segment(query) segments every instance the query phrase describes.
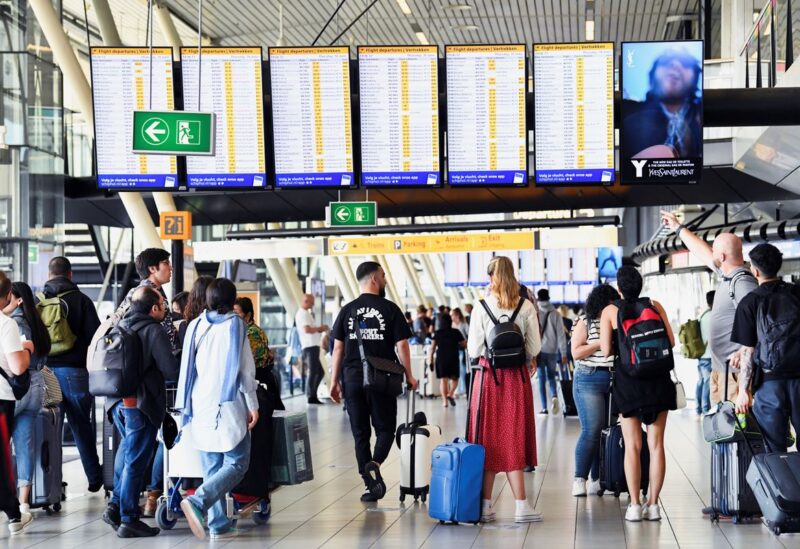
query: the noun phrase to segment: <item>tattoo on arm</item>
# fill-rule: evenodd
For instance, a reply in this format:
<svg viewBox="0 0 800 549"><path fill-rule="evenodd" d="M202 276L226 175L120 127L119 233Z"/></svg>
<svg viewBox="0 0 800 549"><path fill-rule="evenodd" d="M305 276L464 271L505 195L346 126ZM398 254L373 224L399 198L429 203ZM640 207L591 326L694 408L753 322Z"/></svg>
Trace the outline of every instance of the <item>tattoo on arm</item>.
<svg viewBox="0 0 800 549"><path fill-rule="evenodd" d="M741 351L740 374L739 384L740 382L740 388L749 389L749 386L752 379L754 363L753 362L754 347L742 347Z"/></svg>

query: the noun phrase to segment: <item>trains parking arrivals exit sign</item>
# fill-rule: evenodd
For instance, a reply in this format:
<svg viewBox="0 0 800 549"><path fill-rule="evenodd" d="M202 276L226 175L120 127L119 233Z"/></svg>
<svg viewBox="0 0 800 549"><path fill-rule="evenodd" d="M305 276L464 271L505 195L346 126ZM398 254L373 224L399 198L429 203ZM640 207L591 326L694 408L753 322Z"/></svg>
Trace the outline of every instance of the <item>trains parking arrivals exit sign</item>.
<svg viewBox="0 0 800 549"><path fill-rule="evenodd" d="M133 131L132 152L139 154L192 155L213 156L215 151L215 113L210 113L175 111L133 111Z"/></svg>

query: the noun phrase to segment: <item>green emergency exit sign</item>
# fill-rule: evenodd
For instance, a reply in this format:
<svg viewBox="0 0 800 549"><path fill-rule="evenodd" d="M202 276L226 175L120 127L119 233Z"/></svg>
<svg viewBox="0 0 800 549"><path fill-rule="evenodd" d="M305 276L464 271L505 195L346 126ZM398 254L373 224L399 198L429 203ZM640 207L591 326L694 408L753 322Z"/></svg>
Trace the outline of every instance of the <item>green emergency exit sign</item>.
<svg viewBox="0 0 800 549"><path fill-rule="evenodd" d="M194 155L214 156L215 117L214 113L207 113L176 111L133 111L133 152L139 154Z"/></svg>
<svg viewBox="0 0 800 549"><path fill-rule="evenodd" d="M377 223L377 206L376 202L331 202L329 207L330 211L330 225L333 227L358 226L375 226Z"/></svg>

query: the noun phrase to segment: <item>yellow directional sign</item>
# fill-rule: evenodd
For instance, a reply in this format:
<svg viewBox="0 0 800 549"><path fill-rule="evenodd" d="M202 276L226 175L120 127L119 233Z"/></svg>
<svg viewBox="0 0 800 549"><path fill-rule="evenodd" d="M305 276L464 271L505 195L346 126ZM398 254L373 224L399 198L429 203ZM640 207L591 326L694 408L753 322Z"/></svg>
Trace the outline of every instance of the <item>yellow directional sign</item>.
<svg viewBox="0 0 800 549"><path fill-rule="evenodd" d="M328 255L367 255L429 253L516 250L528 250L534 248L534 237L532 231L520 231L516 232L478 233L453 233L433 235L416 235L361 237L332 237L328 239Z"/></svg>
<svg viewBox="0 0 800 549"><path fill-rule="evenodd" d="M187 211L173 211L169 212L162 212L160 215L160 236L162 240L184 240L191 239L192 229L191 213Z"/></svg>

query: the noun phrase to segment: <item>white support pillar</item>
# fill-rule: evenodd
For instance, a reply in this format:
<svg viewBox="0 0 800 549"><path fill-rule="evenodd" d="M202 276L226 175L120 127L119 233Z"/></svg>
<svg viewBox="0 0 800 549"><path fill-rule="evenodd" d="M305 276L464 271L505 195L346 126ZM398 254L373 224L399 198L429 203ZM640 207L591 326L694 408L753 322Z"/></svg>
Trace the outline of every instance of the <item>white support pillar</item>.
<svg viewBox="0 0 800 549"><path fill-rule="evenodd" d="M387 272L386 280L387 282L387 297L393 302L402 308L402 304L393 279L390 273ZM373 255L368 259L380 264L386 272L388 263L386 261L385 256L381 256Z"/></svg>
<svg viewBox="0 0 800 549"><path fill-rule="evenodd" d="M161 2L156 2L154 6L154 16L159 23L159 27L167 42L173 49L173 55L178 58L180 54L180 49L183 44L180 36L176 28L170 11L167 5Z"/></svg>
<svg viewBox="0 0 800 549"><path fill-rule="evenodd" d="M303 298L304 292L298 276L295 264L290 258L283 258L279 260L287 281L298 305L300 304Z"/></svg>
<svg viewBox="0 0 800 549"><path fill-rule="evenodd" d="M120 37L111 11L107 0L94 0L92 3L98 23L100 32L106 46L122 46L122 42Z"/></svg>
<svg viewBox="0 0 800 549"><path fill-rule="evenodd" d="M355 276L355 271L352 266L349 256L343 256L339 258L341 263L342 268L347 279L349 283L353 293L356 296L360 295L360 286Z"/></svg>
<svg viewBox="0 0 800 549"><path fill-rule="evenodd" d="M269 275L275 286L276 290L287 313L288 319L293 319L298 308L299 304L290 285L286 280L285 272L277 258L268 258L264 260Z"/></svg>
<svg viewBox="0 0 800 549"><path fill-rule="evenodd" d="M338 289L340 290L345 301L349 302L354 300L356 296L354 295L348 279L345 274L340 258L336 257L328 257L327 262L334 270Z"/></svg>
<svg viewBox="0 0 800 549"><path fill-rule="evenodd" d="M447 299L444 292L444 287L430 259L429 254L420 254L419 257L420 257L425 270L428 274L433 288L434 296L438 303L435 305L447 305Z"/></svg>
<svg viewBox="0 0 800 549"><path fill-rule="evenodd" d="M425 295L421 287L410 257L407 255L402 255L400 258L409 284L416 300L417 300L417 306L422 305L427 306Z"/></svg>

